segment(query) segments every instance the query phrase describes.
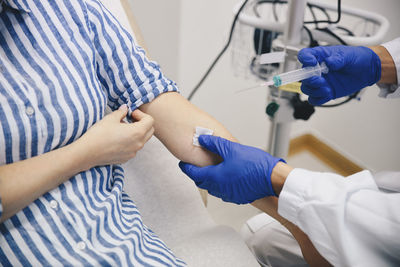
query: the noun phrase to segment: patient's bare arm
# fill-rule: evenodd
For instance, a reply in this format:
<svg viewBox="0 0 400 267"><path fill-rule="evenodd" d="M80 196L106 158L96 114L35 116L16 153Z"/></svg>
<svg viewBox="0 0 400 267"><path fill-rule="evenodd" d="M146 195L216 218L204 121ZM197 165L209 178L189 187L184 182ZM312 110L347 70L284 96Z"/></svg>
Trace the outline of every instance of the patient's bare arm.
<svg viewBox="0 0 400 267"><path fill-rule="evenodd" d="M278 221L290 231L298 243L301 249L304 258L307 263L311 266L331 266L328 261L326 261L316 249L306 234L299 228L295 225L279 215L277 211L278 209L278 198L274 197L265 197L267 198L258 199L251 204L269 215L274 218Z"/></svg>
<svg viewBox="0 0 400 267"><path fill-rule="evenodd" d="M314 246L311 241L305 233L299 228L295 225L278 214L278 198L274 197L267 197L265 198L259 199L253 202L252 205L273 217L289 230L297 241L301 249L303 256L307 263L311 266L330 266L329 262L326 261L319 253ZM275 193L279 195L287 178L289 174L293 169L292 167L282 162L278 162L275 166L271 175L271 180Z"/></svg>
<svg viewBox="0 0 400 267"><path fill-rule="evenodd" d="M215 164L220 161L219 157L214 154L199 147L194 146L192 142L193 135L195 131L195 127L199 126L210 129L214 131L214 135L223 137L231 140L235 140L233 136L215 119L192 104L179 94L175 92L170 92L161 95L151 102L140 107L140 109L154 118L155 135L169 150L174 156L183 161L199 166L205 166Z"/></svg>

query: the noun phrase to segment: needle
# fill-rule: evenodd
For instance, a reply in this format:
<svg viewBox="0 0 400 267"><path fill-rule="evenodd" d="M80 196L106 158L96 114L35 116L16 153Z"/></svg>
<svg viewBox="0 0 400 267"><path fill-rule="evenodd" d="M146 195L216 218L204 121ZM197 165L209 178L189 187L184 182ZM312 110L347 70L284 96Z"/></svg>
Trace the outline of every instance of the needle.
<svg viewBox="0 0 400 267"><path fill-rule="evenodd" d="M273 81L269 81L267 82L253 86L247 88L241 89L236 91L235 93L240 93L246 91L251 90L262 87L269 86L274 84Z"/></svg>

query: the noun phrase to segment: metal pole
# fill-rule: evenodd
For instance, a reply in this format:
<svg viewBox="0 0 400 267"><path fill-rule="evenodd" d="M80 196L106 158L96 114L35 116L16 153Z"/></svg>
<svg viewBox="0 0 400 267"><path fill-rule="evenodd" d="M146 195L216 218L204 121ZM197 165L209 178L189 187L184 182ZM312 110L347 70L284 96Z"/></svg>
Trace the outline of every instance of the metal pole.
<svg viewBox="0 0 400 267"><path fill-rule="evenodd" d="M279 109L272 119L272 125L269 138L269 152L276 157L286 158L288 153L290 137L291 122L294 121L293 114L293 109L290 103L291 96L295 94L284 92L280 101L280 105ZM286 24L284 34L284 41L286 46L298 46L301 42L301 34L303 26L304 16L307 0L290 0L286 18ZM296 59L287 56L284 63L282 71L286 72L297 68L297 64Z"/></svg>

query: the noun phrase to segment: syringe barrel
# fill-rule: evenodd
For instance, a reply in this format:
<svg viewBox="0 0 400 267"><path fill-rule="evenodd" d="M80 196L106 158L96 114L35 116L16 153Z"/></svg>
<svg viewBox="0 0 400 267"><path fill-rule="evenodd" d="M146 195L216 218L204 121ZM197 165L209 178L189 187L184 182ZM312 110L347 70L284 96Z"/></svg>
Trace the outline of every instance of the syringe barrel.
<svg viewBox="0 0 400 267"><path fill-rule="evenodd" d="M304 80L313 76L320 76L324 73L325 74L329 71L324 61L320 64L319 65L318 62L316 66L306 67L299 69L280 74L273 77L274 83L274 85L278 87L279 86L287 84Z"/></svg>

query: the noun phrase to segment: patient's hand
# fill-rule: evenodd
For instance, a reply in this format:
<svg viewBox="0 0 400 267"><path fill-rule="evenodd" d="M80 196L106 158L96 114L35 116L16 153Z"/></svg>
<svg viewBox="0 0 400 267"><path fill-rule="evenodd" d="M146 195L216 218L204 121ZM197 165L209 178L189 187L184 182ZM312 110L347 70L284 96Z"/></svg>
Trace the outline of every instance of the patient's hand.
<svg viewBox="0 0 400 267"><path fill-rule="evenodd" d="M154 122L153 118L149 115L139 110L135 110L131 115L135 122L130 124L126 123L122 121L127 114L128 110L127 105L122 105L120 109L106 116L94 125L76 142L85 147L86 158L88 164L88 168L95 166L113 164L118 164L123 163L134 157L139 150L143 148L144 144L150 139L154 132L153 124Z"/></svg>

